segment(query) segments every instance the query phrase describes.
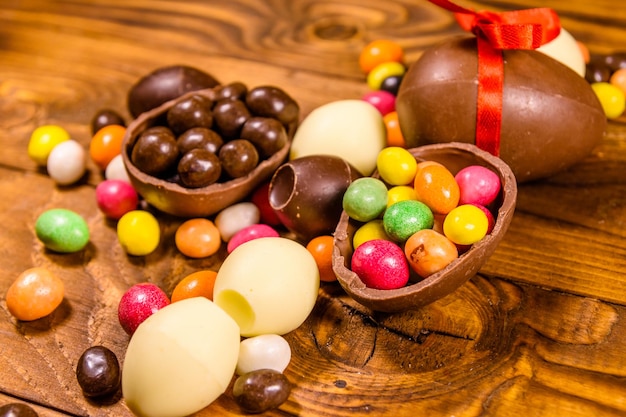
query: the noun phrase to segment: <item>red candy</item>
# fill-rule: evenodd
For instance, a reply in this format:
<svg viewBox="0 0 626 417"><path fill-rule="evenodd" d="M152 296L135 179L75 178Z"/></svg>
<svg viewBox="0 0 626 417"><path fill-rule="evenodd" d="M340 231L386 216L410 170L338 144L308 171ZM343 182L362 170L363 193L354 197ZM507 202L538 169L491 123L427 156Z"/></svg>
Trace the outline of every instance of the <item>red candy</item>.
<svg viewBox="0 0 626 417"><path fill-rule="evenodd" d="M120 301L118 308L118 318L122 327L128 335L132 336L139 325L146 319L160 309L170 304L170 300L163 290L156 285L151 283L140 283L134 285L125 292Z"/></svg>
<svg viewBox="0 0 626 417"><path fill-rule="evenodd" d="M261 222L267 224L271 226L277 226L281 225L281 222L275 211L271 206L269 200L269 189L270 183L266 182L263 184L254 191L251 197L251 202L257 206L259 210L260 214L260 218Z"/></svg>
<svg viewBox="0 0 626 417"><path fill-rule="evenodd" d="M279 233L274 229L272 227L265 224L254 224L243 229L236 233L229 241L227 245L227 251L229 254L242 244L255 239L266 237L279 237Z"/></svg>
<svg viewBox="0 0 626 417"><path fill-rule="evenodd" d="M136 209L138 202L138 195L134 188L126 181L115 179L102 181L96 188L96 198L99 209L108 217L114 219L120 219L126 213Z"/></svg>
<svg viewBox="0 0 626 417"><path fill-rule="evenodd" d="M495 200L500 190L501 185L499 176L489 169L482 166L474 165L463 168L455 175L455 179L459 186L460 192L459 205L468 204L475 204L487 206Z"/></svg>
<svg viewBox="0 0 626 417"><path fill-rule="evenodd" d="M381 114L383 116L395 111L395 102L396 98L393 94L383 90L379 90L377 91L373 91L365 94L361 99L367 102L374 106Z"/></svg>
<svg viewBox="0 0 626 417"><path fill-rule="evenodd" d="M375 239L366 242L357 247L352 257L351 266L352 271L356 273L367 287L384 290L401 288L407 284L409 277L409 267L403 251L399 246L394 243L387 240Z"/></svg>

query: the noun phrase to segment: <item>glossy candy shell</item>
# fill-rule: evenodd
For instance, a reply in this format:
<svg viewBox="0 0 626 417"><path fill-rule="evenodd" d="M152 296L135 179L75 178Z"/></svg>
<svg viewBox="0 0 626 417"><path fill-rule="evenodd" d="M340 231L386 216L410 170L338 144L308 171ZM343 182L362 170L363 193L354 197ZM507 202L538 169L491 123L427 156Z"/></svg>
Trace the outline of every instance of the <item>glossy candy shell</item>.
<svg viewBox="0 0 626 417"><path fill-rule="evenodd" d="M397 312L418 309L450 294L476 274L484 263L495 250L507 230L513 215L517 193L517 183L511 170L503 161L479 149L474 145L462 143L449 143L430 145L409 149L418 161L435 161L443 164L454 174L464 167L471 165L483 165L497 173L501 180L502 189L495 203L498 207L495 226L492 232L445 268L423 280L395 290L379 290L367 288L358 276L348 268L353 251L352 238L360 223L350 220L344 211L335 231L335 243L333 259L333 268L342 287L356 301L373 310L389 312Z"/></svg>

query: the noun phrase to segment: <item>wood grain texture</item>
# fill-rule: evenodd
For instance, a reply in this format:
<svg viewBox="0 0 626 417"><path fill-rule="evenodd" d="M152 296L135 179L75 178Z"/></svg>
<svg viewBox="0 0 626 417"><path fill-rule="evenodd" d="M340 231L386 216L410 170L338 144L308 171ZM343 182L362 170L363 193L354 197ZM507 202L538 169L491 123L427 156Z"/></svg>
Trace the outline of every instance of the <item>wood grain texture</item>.
<svg viewBox="0 0 626 417"><path fill-rule="evenodd" d="M132 416L119 396L106 404L85 400L75 378L76 362L86 348L99 343L111 348L122 362L128 338L117 322L117 302L129 285L147 280L158 284L169 294L182 276L199 269L218 269L226 254L224 248L215 256L195 261L176 252L172 237L181 220L158 213L163 235L159 249L148 257L127 257L117 242L114 222L107 221L97 209L94 188L103 176L91 161L86 179L76 186L59 187L27 157L26 149L31 132L42 124L60 124L85 147L90 141L89 121L98 109L113 108L128 117L125 93L141 76L160 66L183 63L206 70L223 82L242 81L250 85L279 84L300 103L303 117L319 105L338 99L358 98L368 90L358 66L358 52L371 40L390 37L404 46L409 64L432 44L460 32L450 14L425 1L346 0L339 3L307 0L156 1L152 0L4 0L0 5L0 225L0 404L28 401L43 416ZM610 122L603 142L583 162L552 178L520 186L516 213L506 237L478 275L450 296L417 311L391 315L372 312L350 299L336 284L323 284L313 313L300 328L286 335L294 355L285 373L295 386L288 401L267 416L489 416L623 416L626 410L626 123ZM477 9L504 10L546 6L558 11L564 27L597 54L626 49L626 7L619 0L506 0L458 2ZM16 321L8 312L3 296L16 275L33 266L47 266L66 282L66 299L53 315L31 323ZM41 212L54 207L71 207L87 220L92 235L88 247L79 253L62 255L46 251L34 236L34 223ZM229 391L196 416L225 416L242 415Z"/></svg>

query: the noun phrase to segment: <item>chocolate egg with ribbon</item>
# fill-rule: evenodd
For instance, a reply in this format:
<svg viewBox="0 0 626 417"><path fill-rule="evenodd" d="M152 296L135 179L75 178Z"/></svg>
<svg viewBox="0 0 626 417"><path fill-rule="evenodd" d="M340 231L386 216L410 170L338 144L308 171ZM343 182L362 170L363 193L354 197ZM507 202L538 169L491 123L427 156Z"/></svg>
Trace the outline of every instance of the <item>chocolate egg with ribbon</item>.
<svg viewBox="0 0 626 417"><path fill-rule="evenodd" d="M475 33L476 37L464 36L452 39L426 50L419 59L410 66L399 89L396 104L400 125L408 148L433 143L460 142L473 143L504 160L510 166L519 183L546 177L567 169L587 156L602 139L606 125L606 117L597 97L585 79L565 65L534 49L559 34L558 18L551 14L552 35L547 37L541 24L528 23L523 16L521 24L515 24L519 12L491 13L477 14L453 5L449 9L455 12L461 25ZM530 21L535 18L548 9L529 9ZM451 6L451 2L431 0L434 4ZM507 40L496 39L503 33L507 33ZM473 21L469 23L462 21L469 16ZM519 33L524 24L527 30Z"/></svg>

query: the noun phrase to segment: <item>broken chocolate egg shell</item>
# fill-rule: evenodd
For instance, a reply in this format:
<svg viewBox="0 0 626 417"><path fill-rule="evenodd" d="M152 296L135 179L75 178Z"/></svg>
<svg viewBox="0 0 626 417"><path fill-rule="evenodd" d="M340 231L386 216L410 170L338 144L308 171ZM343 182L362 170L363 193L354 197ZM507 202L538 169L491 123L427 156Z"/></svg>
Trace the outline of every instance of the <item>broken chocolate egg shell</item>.
<svg viewBox="0 0 626 417"><path fill-rule="evenodd" d="M569 68L540 52L524 50L504 50L504 77L500 147L500 157L508 164L520 183L550 176L570 167L590 154L603 138L606 125L606 118L598 99L587 81ZM460 142L475 143L478 75L478 57L475 38L463 38L447 41L429 49L409 68L401 84L396 103L400 126L408 148L433 143Z"/></svg>
<svg viewBox="0 0 626 417"><path fill-rule="evenodd" d="M173 105L194 95L200 95L213 100L219 87L212 89L207 89L189 92L175 99L169 101L147 112L143 113L128 126L122 146L122 158L130 179L131 183L138 193L150 204L162 212L181 217L204 217L212 215L225 208L244 199L262 183L270 178L273 173L287 158L291 141L289 140L282 148L270 157L259 162L254 170L242 177L223 182L219 182L200 188L186 188L176 183L155 177L143 172L133 164L130 157L134 144L142 132L153 125L155 121L162 117ZM297 126L297 121L290 124L286 129L290 140Z"/></svg>
<svg viewBox="0 0 626 417"><path fill-rule="evenodd" d="M486 236L442 270L417 282L411 282L402 288L390 290L379 290L366 287L357 274L349 269L353 248L352 244L354 233L362 223L350 219L344 210L334 234L333 269L341 286L354 300L375 311L396 312L418 309L450 294L476 274L494 251L506 232L513 216L517 194L517 184L514 174L505 162L471 144L461 143L446 143L429 145L408 149L418 162L427 161L439 162L448 168L454 176L462 168L472 165L483 165L495 172L501 180L501 190L495 202L494 214L496 218L495 225L491 233ZM373 176L378 176L376 171Z"/></svg>

